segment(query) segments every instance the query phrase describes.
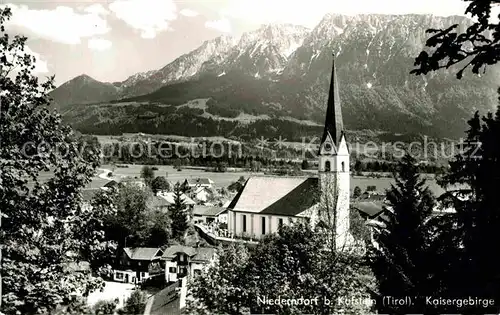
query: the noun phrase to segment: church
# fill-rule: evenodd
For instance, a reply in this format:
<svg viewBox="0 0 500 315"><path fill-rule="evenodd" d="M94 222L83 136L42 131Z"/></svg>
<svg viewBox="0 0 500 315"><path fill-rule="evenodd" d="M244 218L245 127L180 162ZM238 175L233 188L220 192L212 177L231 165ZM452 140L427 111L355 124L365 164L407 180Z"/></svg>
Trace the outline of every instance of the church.
<svg viewBox="0 0 500 315"><path fill-rule="evenodd" d="M258 239L268 234L277 232L280 225L293 223L300 220L315 225L321 220L328 220L335 228L335 247L339 249L347 247L353 244L353 238L349 230L350 210L350 182L349 159L350 155L344 130L338 84L335 68L335 62L333 62L330 83L325 124L318 152L318 175L313 177L259 176L251 176L228 206L227 220L229 232L238 237Z"/></svg>

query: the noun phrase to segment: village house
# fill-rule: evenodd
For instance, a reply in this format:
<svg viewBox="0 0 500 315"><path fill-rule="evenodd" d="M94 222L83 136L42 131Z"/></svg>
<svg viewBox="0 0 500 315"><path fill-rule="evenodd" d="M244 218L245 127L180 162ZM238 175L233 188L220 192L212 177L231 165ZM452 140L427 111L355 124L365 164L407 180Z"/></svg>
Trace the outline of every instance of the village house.
<svg viewBox="0 0 500 315"><path fill-rule="evenodd" d="M164 200L163 207L169 207L175 204L175 193L173 192L160 192L156 195ZM181 196L181 200L184 205L192 209L196 203L196 202L192 200L192 199L185 194L183 193Z"/></svg>
<svg viewBox="0 0 500 315"><path fill-rule="evenodd" d="M196 188L201 187L212 188L214 183L211 179L207 178L189 178L191 179L186 179L183 185L189 188Z"/></svg>
<svg viewBox="0 0 500 315"><path fill-rule="evenodd" d="M318 175L310 177L253 176L248 179L228 207L228 232L236 238L243 237L249 237L253 239L258 239L270 233L275 233L280 225L292 223L299 220L316 224L321 220L328 220L335 225L336 234L335 247L341 249L354 245L354 240L350 232L350 211L349 207L350 193L349 151L343 125L340 99L334 61L332 68L325 124L318 152Z"/></svg>
<svg viewBox="0 0 500 315"><path fill-rule="evenodd" d="M369 221L369 220L373 220L379 217L384 211L383 202L379 201L360 201L362 202L357 202L353 204L353 208L357 209L363 219Z"/></svg>
<svg viewBox="0 0 500 315"><path fill-rule="evenodd" d="M211 188L205 187L206 186L201 186L199 187L193 188L191 194L194 200L198 202L205 203L212 198L214 194Z"/></svg>
<svg viewBox="0 0 500 315"><path fill-rule="evenodd" d="M192 275L196 275L202 272L204 268L215 261L216 257L216 248L202 247L195 248L187 246L178 245L174 245L165 249L162 258L165 262L165 280L169 283L174 282L183 277Z"/></svg>
<svg viewBox="0 0 500 315"><path fill-rule="evenodd" d="M120 187L120 185L135 185L141 188L145 188L146 186L145 182L141 179L137 178L125 177L114 180L111 180L101 187L101 189L105 190L116 189Z"/></svg>
<svg viewBox="0 0 500 315"><path fill-rule="evenodd" d="M118 188L119 184L119 182L115 180L111 180L101 187L101 189L106 190L114 189Z"/></svg>
<svg viewBox="0 0 500 315"><path fill-rule="evenodd" d="M139 283L152 276L160 274L163 272L163 263L161 259L163 252L160 248L150 248L142 247L132 248L128 247L123 249L122 255L119 258L118 264L113 273L113 280L118 282L131 283Z"/></svg>
<svg viewBox="0 0 500 315"><path fill-rule="evenodd" d="M201 205L195 205L193 211L193 223L209 224L214 222L227 223L227 209L220 207Z"/></svg>

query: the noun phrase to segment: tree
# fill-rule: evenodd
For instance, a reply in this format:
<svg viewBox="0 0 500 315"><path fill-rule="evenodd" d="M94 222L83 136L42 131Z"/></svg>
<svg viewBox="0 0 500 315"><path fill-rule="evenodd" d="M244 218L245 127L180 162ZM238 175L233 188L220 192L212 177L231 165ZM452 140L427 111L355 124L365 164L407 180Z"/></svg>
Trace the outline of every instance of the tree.
<svg viewBox="0 0 500 315"><path fill-rule="evenodd" d="M147 240L145 240L146 245L152 247L159 247L163 246L168 243L172 236L171 226L172 222L168 214L160 210L153 210L148 213L148 225L147 229L148 233Z"/></svg>
<svg viewBox="0 0 500 315"><path fill-rule="evenodd" d="M134 314L143 314L144 312L147 300L145 293L139 290L134 290L128 299L126 300L125 305L123 309L119 311L119 314L125 314L123 315Z"/></svg>
<svg viewBox="0 0 500 315"><path fill-rule="evenodd" d="M427 255L428 247L428 228L425 223L430 216L435 205L435 199L429 189L425 184L425 179L420 179L417 162L408 152L399 163L398 171L394 174L395 186L393 183L386 194L390 211L386 212L389 219L385 222L386 227L378 231L373 237L379 246L372 248L374 256L372 262L373 269L379 281L379 291L382 296L404 297L409 296L430 296L427 279L429 275ZM423 310L418 308L426 304L419 303L409 308L405 306L400 309L396 306L378 303L379 311L383 313L392 312L419 312Z"/></svg>
<svg viewBox="0 0 500 315"><path fill-rule="evenodd" d="M201 312L189 314L237 314L256 313L301 314L336 314L342 310L348 313L364 314L370 312L370 306L357 303L346 305L339 303L340 298L348 300L352 298L369 299L368 288L373 285L368 269L361 257L329 251L325 249L323 235L312 229L309 224L297 224L293 226L285 226L276 234L272 234L261 240L255 249L249 252L241 245L233 245L219 253L220 260L205 273L196 278L191 286L192 303L199 306L205 313ZM286 305L282 304L264 305L258 302L258 297L293 299L319 297L316 305ZM331 304L325 303L326 298Z"/></svg>
<svg viewBox="0 0 500 315"><path fill-rule="evenodd" d="M95 315L103 315L114 314L115 311L117 306L118 302L117 300L100 300L93 306L93 310Z"/></svg>
<svg viewBox="0 0 500 315"><path fill-rule="evenodd" d="M155 171L149 166L145 165L141 170L141 178L143 178L145 182L145 183L148 187L152 187L152 183L155 177Z"/></svg>
<svg viewBox="0 0 500 315"><path fill-rule="evenodd" d="M250 170L253 172L260 172L262 167L262 163L259 161L252 161L250 165Z"/></svg>
<svg viewBox="0 0 500 315"><path fill-rule="evenodd" d="M310 165L309 167L309 163L305 158L302 162L301 167L302 170L306 170L309 169Z"/></svg>
<svg viewBox="0 0 500 315"><path fill-rule="evenodd" d="M234 182L227 187L228 190L232 192L238 192L242 189L244 185L246 180L244 177L245 176L240 176L238 180L235 182Z"/></svg>
<svg viewBox="0 0 500 315"><path fill-rule="evenodd" d="M152 189L155 194L160 191L170 191L170 184L166 178L161 176L158 176L152 181L151 186Z"/></svg>
<svg viewBox="0 0 500 315"><path fill-rule="evenodd" d="M244 284L243 280L249 260L249 254L248 250L243 244L230 244L227 248L218 248L218 258L215 264L211 265L204 273L194 279L190 287L189 297L187 302L188 314L242 314L244 310L248 310L248 293Z"/></svg>
<svg viewBox="0 0 500 315"><path fill-rule="evenodd" d="M182 198L183 194L180 183L176 183L174 187L174 203L170 210L172 222L172 237L180 241L183 241L186 232L189 226L188 216L188 212Z"/></svg>
<svg viewBox="0 0 500 315"><path fill-rule="evenodd" d="M478 74L480 70L484 68L488 65L496 64L500 59L500 31L499 24L490 21L492 7L497 6L500 2L497 0L464 0L470 2L465 12L466 14L470 14L472 18L476 20L469 26L465 32L460 33L457 29L460 24L455 24L445 29L429 29L426 33L433 34L426 42L426 46L434 48L431 54L423 50L416 59L414 65L418 67L410 72L414 74L420 75L443 68L448 68L459 63L466 62L464 66L457 73L457 79L461 78L464 70L471 66L473 73ZM486 32L491 32L491 36L486 36Z"/></svg>
<svg viewBox="0 0 500 315"><path fill-rule="evenodd" d="M362 192L360 187L358 186L356 186L353 191L353 198L359 198L361 196Z"/></svg>
<svg viewBox="0 0 500 315"><path fill-rule="evenodd" d="M151 193L137 185L122 185L119 189L114 191L109 195L110 201L101 206L108 207L110 202L116 209L116 215L109 216L106 223L107 229L107 234L108 238L117 242L120 248L124 247L125 243L129 246L137 246L143 243L143 239L148 238L148 213L150 212L149 201L151 197Z"/></svg>
<svg viewBox="0 0 500 315"><path fill-rule="evenodd" d="M123 185L118 190L100 192L94 197L93 206L94 209L114 209L103 219L106 232L106 239L116 242L119 248L135 246L147 246L152 247L164 245L170 238L170 219L167 213L153 207L151 202L154 197L150 191L139 186L135 185Z"/></svg>
<svg viewBox="0 0 500 315"><path fill-rule="evenodd" d="M500 287L498 281L500 273L495 266L495 260L491 256L491 250L500 244L500 237L498 233L500 207L498 203L498 190L494 184L500 177L500 149L498 145L500 137L500 105L495 114L489 113L481 118L477 112L469 122L469 129L461 150L450 163L449 169L440 182L444 187L456 187L452 191L441 197L445 205L453 207L456 211L455 215L446 217L438 222L441 228L436 237L438 245L436 251L445 253L446 257L441 256L440 267L446 272L441 281L447 286L443 292L449 296L464 296L471 294L485 298L500 299ZM496 305L491 308L480 311L488 313L499 312ZM471 312L478 312L478 307L469 307Z"/></svg>
<svg viewBox="0 0 500 315"><path fill-rule="evenodd" d="M85 139L78 138L70 127L63 125L60 115L50 111L48 92L54 88L52 76L41 85L32 73L36 59L25 52L26 37L15 36L11 38L5 31L4 24L11 16L10 8L0 8L0 204L2 223L0 234L2 246L2 295L1 312L8 314L18 314L53 313L63 305L66 310L73 300L73 293L80 291L85 295L103 286L102 280L81 275L66 268L67 264L84 259L83 254L86 250L92 251L94 240L103 231L87 229L87 212L82 205L81 189L90 182L99 163L99 148ZM50 171L53 177L44 183L40 178L40 173Z"/></svg>

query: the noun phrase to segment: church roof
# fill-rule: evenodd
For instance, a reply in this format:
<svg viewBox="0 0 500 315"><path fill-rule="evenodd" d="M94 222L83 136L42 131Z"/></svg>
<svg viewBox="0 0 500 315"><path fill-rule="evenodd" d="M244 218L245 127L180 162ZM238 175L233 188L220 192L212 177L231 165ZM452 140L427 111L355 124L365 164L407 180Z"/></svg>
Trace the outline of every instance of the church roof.
<svg viewBox="0 0 500 315"><path fill-rule="evenodd" d="M332 69L329 92L325 124L323 135L321 141L321 145L327 138L329 133L333 140L336 147L338 147L343 131L343 124L341 108L341 101L339 95L338 79L337 78L335 66L335 61L333 61Z"/></svg>
<svg viewBox="0 0 500 315"><path fill-rule="evenodd" d="M232 201L228 208L237 211L274 215L295 216L313 206L319 202L319 183L318 178L312 177L286 177L264 176L249 177L244 186Z"/></svg>

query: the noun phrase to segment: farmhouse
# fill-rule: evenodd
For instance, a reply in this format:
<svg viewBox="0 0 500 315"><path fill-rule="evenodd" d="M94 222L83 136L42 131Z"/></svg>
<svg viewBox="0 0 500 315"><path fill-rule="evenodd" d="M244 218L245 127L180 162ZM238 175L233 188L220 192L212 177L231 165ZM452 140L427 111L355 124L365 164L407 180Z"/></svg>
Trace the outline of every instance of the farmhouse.
<svg viewBox="0 0 500 315"><path fill-rule="evenodd" d="M165 278L167 283L174 282L183 277L191 275L195 275L202 272L203 268L214 261L216 257L216 248L200 247L196 248L179 245L173 245L165 250L162 258L165 262Z"/></svg>
<svg viewBox="0 0 500 315"><path fill-rule="evenodd" d="M128 247L124 248L116 269L114 270L113 279L115 281L127 283L136 283L141 282L153 275L162 273L162 263L161 259L163 252L160 248L148 248L142 247L132 248Z"/></svg>
<svg viewBox="0 0 500 315"><path fill-rule="evenodd" d="M353 245L354 240L350 232L349 219L350 178L349 163L349 151L343 125L337 78L336 79L335 63L333 63L330 84L325 125L318 153L318 176L312 177L290 177L256 176L250 177L229 205L228 210L228 232L237 237L249 237L258 239L270 233L275 233L281 224L289 224L296 221L304 221L315 224L321 221L328 221L334 225L336 234L335 247L341 249Z"/></svg>

